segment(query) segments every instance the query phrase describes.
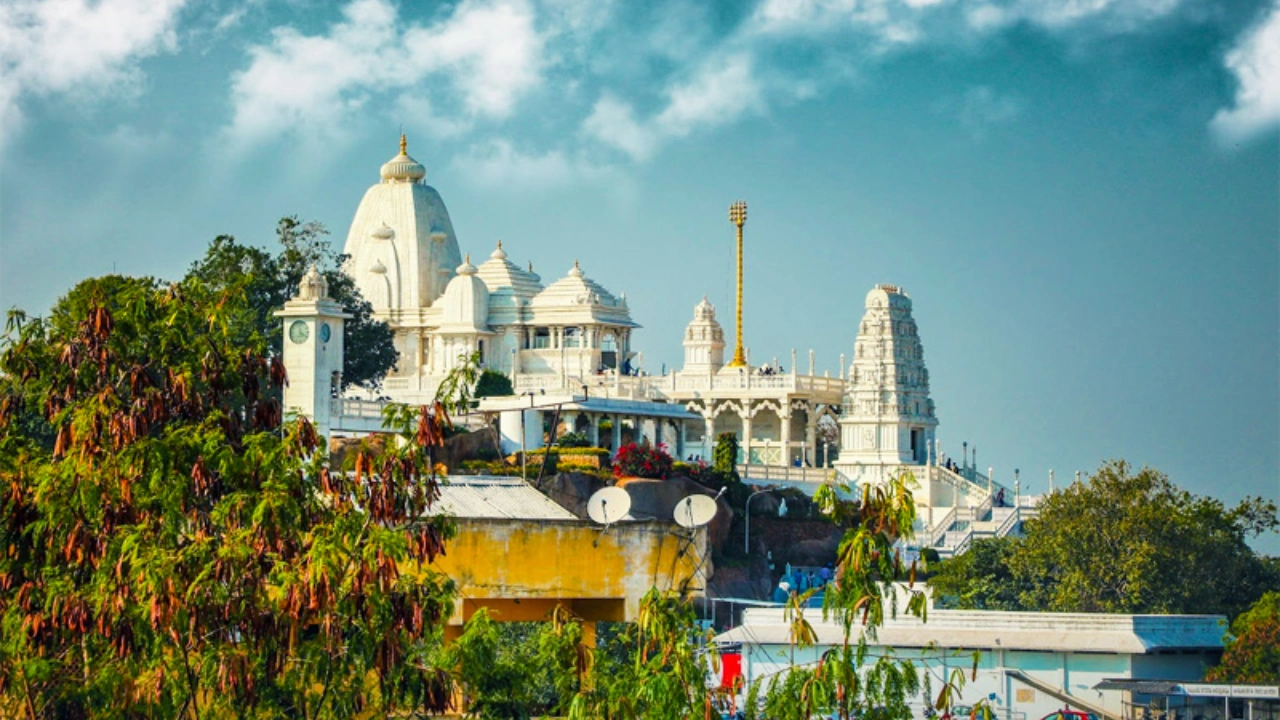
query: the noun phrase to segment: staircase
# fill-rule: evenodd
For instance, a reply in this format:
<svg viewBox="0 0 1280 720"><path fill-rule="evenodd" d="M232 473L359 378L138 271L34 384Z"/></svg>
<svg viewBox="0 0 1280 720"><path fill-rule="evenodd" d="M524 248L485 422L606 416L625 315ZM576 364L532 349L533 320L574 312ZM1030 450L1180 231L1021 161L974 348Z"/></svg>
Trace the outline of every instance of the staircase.
<svg viewBox="0 0 1280 720"><path fill-rule="evenodd" d="M954 508L938 522L929 534L930 545L937 551L940 558L950 558L965 552L974 540L1020 535L1023 521L1038 515L1041 496L1019 496L1014 507L992 507L990 496L980 506Z"/></svg>

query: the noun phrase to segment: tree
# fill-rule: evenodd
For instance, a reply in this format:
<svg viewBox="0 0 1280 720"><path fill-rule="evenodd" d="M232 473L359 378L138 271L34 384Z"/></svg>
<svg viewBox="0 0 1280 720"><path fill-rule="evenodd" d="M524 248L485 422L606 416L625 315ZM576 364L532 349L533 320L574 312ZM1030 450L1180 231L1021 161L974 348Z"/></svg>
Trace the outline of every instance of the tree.
<svg viewBox="0 0 1280 720"><path fill-rule="evenodd" d="M964 553L930 568L931 572L928 583L933 590L936 603L941 606L967 609L1016 611L1023 609L1020 594L1023 588L1011 569L1011 559L1020 549L1021 539L1006 537L975 540Z"/></svg>
<svg viewBox="0 0 1280 720"><path fill-rule="evenodd" d="M955 559L943 563L934 581L952 589L968 587L967 592L957 594L960 607L1010 607L1010 591L1016 591L1018 609L1066 612L1138 613L1220 613L1232 618L1280 581L1273 563L1255 554L1246 543L1250 537L1280 526L1275 503L1249 497L1232 509L1215 499L1197 496L1178 488L1162 473L1147 467L1137 471L1121 460L1106 463L1084 483L1076 483L1044 499L1037 518L1027 520L1023 541L1005 541L1000 551L1007 563L1007 570L990 558Z"/></svg>
<svg viewBox="0 0 1280 720"><path fill-rule="evenodd" d="M277 238L282 250L275 257L263 249L239 244L232 236L219 236L212 241L204 257L193 264L185 278L199 281L216 291L235 286L245 291L258 331L266 338L273 353L278 355L283 349L282 321L273 314L294 295L302 278L313 264L320 269L328 284L330 294L352 317L344 323L344 345L360 351L345 353L342 379L344 388L355 385L375 390L398 360L392 332L387 324L374 318L372 306L363 298L351 277L341 270L347 257L337 253L327 239L328 231L318 222L302 222L292 216L280 219L277 228Z"/></svg>
<svg viewBox="0 0 1280 720"><path fill-rule="evenodd" d="M1280 592L1271 591L1266 593L1247 611L1239 616L1232 624L1231 631L1233 636L1228 641L1220 664L1211 670L1206 677L1209 682L1280 685Z"/></svg>
<svg viewBox="0 0 1280 720"><path fill-rule="evenodd" d="M436 453L447 421L443 408L396 408L389 416L402 440L377 453L365 446L351 456L349 473L328 467L328 454L309 421L283 422L277 388L286 380L278 355L272 356L250 285L261 278L243 272L211 287L195 276L170 287L149 279L110 277L83 282L59 302L46 320L13 313L0 347L0 715L7 717L349 717L363 709L443 710L450 697L450 679L436 662L443 619L452 609L453 584L428 565L455 530L447 518L427 514L437 496ZM53 445L45 446L15 419L35 413L53 430Z"/></svg>
<svg viewBox="0 0 1280 720"><path fill-rule="evenodd" d="M1280 525L1275 503L1250 497L1231 510L1215 499L1193 495L1173 485L1165 474L1146 467L1136 472L1123 460L1106 463L1084 483L1072 485L1044 500L1038 517L1027 522L1025 543L1013 559L1016 575L1027 579L1031 586L1022 596L1028 607L1067 612L1156 613L1221 613L1233 618L1275 583L1264 564L1247 545L1247 538Z"/></svg>
<svg viewBox="0 0 1280 720"><path fill-rule="evenodd" d="M486 397L501 397L510 396L515 394L511 380L504 374L491 369L485 369L481 374L474 392L474 397L478 399Z"/></svg>
<svg viewBox="0 0 1280 720"><path fill-rule="evenodd" d="M539 715L562 714L567 711L567 703L577 688L581 658L582 626L560 605L547 622L529 623L494 622L483 607L468 621L463 633L448 649L446 655L449 665L455 668L465 698L467 712L478 717L522 719Z"/></svg>
<svg viewBox="0 0 1280 720"><path fill-rule="evenodd" d="M736 469L739 451L739 444L736 434L729 432L718 435L713 451L713 470L720 479L721 484L727 485L733 483L740 483L740 477Z"/></svg>

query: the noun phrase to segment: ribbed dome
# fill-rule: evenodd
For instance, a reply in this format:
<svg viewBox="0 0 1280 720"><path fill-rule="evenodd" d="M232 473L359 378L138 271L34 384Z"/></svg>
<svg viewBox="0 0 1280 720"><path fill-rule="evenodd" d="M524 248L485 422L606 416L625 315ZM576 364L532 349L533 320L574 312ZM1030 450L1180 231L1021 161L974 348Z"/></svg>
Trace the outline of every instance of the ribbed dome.
<svg viewBox="0 0 1280 720"><path fill-rule="evenodd" d="M384 182L418 182L424 179L426 174L425 167L407 154L407 138L402 133L400 143L400 153L381 166L381 177Z"/></svg>
<svg viewBox="0 0 1280 720"><path fill-rule="evenodd" d="M467 276L476 274L477 268L471 263L469 253L465 256L463 264L457 267L456 271L458 275L463 275Z"/></svg>
<svg viewBox="0 0 1280 720"><path fill-rule="evenodd" d="M380 240L392 240L395 236L395 231L384 223L380 227L376 228L370 235L372 238Z"/></svg>

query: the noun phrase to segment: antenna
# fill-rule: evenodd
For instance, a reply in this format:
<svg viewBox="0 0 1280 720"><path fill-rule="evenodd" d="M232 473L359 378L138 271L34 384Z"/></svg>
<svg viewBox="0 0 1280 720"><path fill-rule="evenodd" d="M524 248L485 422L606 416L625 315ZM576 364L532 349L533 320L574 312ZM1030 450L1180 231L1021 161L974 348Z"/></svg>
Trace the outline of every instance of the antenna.
<svg viewBox="0 0 1280 720"><path fill-rule="evenodd" d="M622 488L612 486L603 488L592 495L589 499L587 505L587 512L590 519L603 527L600 534L593 543L593 547L598 546L599 539L609 528L613 524L624 518L630 510L631 502L630 495Z"/></svg>
<svg viewBox="0 0 1280 720"><path fill-rule="evenodd" d="M676 504L673 513L675 522L681 526L692 530L708 524L715 516L717 512L717 504L715 498L705 495L692 495L683 499Z"/></svg>

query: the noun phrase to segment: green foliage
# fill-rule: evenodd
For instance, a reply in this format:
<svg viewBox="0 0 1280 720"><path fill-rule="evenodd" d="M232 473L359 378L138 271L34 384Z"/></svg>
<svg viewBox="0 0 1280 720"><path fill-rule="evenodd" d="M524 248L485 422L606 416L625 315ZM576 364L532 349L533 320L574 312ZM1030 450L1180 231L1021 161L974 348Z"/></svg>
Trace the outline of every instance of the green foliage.
<svg viewBox="0 0 1280 720"><path fill-rule="evenodd" d="M1028 586L1012 573L1012 559L1021 548L1022 540L1010 537L975 540L964 553L931 566L928 584L933 588L936 604L940 607L967 609L1016 611L1024 609L1020 596Z"/></svg>
<svg viewBox="0 0 1280 720"><path fill-rule="evenodd" d="M442 404L446 410L456 415L461 415L469 411L474 405L474 389L477 385L480 374L481 355L478 351L470 354L460 354L455 365L438 387L435 400L437 404Z"/></svg>
<svg viewBox="0 0 1280 720"><path fill-rule="evenodd" d="M702 461L692 462L674 461L672 469L673 474L682 475L711 489L717 490L721 487L720 478L708 464Z"/></svg>
<svg viewBox="0 0 1280 720"><path fill-rule="evenodd" d="M1211 670L1206 677L1209 682L1280 685L1280 592L1271 591L1266 593L1247 611L1241 614L1232 624L1232 637L1228 641L1220 664Z"/></svg>
<svg viewBox="0 0 1280 720"><path fill-rule="evenodd" d="M354 384L375 390L397 361L391 330L386 324L373 318L372 306L364 300L351 277L340 271L346 257L338 254L327 239L328 231L317 222L300 222L295 216L280 219L277 228L277 238L282 250L275 256L260 248L240 244L231 236L219 236L212 241L204 257L193 263L184 280L198 282L216 293L234 287L243 292L252 320L252 329L266 340L272 353L277 355L282 351L283 335L282 320L273 316L296 292L302 277L312 265L317 266L327 281L330 295L352 316L344 322L344 346L360 351L345 353L342 379L344 388Z"/></svg>
<svg viewBox="0 0 1280 720"><path fill-rule="evenodd" d="M460 463L458 473L468 475L520 476L521 472L519 465L511 465L503 461L468 460Z"/></svg>
<svg viewBox="0 0 1280 720"><path fill-rule="evenodd" d="M582 456L591 456L601 458L608 458L611 454L609 450L605 448L589 447L578 447L564 448L557 446L546 447L530 450L526 453L531 459L535 457L547 455Z"/></svg>
<svg viewBox="0 0 1280 720"><path fill-rule="evenodd" d="M586 448L591 447L590 441L585 434L574 432L566 432L557 439L556 445L561 448Z"/></svg>
<svg viewBox="0 0 1280 720"><path fill-rule="evenodd" d="M1030 585L1021 595L1025 606L1055 611L1133 613L1220 613L1232 618L1280 581L1271 575L1246 542L1250 536L1280 525L1275 503L1251 497L1232 510L1216 499L1192 495L1172 484L1164 474L1146 467L1135 473L1128 464L1118 460L1104 465L1086 483L1074 484L1046 499L1037 518L1027 522L1025 543L1014 558L1015 574Z"/></svg>
<svg viewBox="0 0 1280 720"><path fill-rule="evenodd" d="M438 483L432 455L442 442L444 414L423 409L403 412L399 443L388 444L376 466L367 448L352 454L350 474L331 471L321 439L307 421L283 422L278 396L285 375L253 304L252 277L241 273L212 286L194 277L168 288L148 279L111 277L85 281L66 295L46 319L13 319L0 344L0 549L0 717L349 717L366 709L383 712L443 710L449 699L450 679L433 665L442 619L452 609L453 583L427 565L455 531L450 520L429 514ZM49 447L17 420L35 412L54 433Z"/></svg>
<svg viewBox="0 0 1280 720"><path fill-rule="evenodd" d="M718 670L718 654L710 646L703 652L693 640L700 634L692 605L687 598L653 589L642 599L637 620L612 641L621 647L596 653L590 679L571 701L569 712L570 720L584 720L588 718L643 718L657 720L683 720L694 715L701 716L714 694L706 685L707 668Z"/></svg>
<svg viewBox="0 0 1280 720"><path fill-rule="evenodd" d="M721 484L741 483L741 479L736 469L739 452L739 444L736 434L729 432L718 435L713 451L713 469L720 479Z"/></svg>
<svg viewBox="0 0 1280 720"><path fill-rule="evenodd" d="M1275 503L1252 497L1229 509L1216 499L1193 495L1177 487L1163 474L1147 467L1137 471L1121 460L1103 465L1086 483L1076 483L1052 495L1041 504L1039 516L1026 522L1025 539L976 543L969 553L943 564L930 582L962 608L994 608L1067 612L1138 613L1213 613L1234 617L1280 581L1275 564L1255 554L1247 544L1248 537L1280 526Z"/></svg>
<svg viewBox="0 0 1280 720"><path fill-rule="evenodd" d="M481 374L475 388L474 395L476 399L488 397L502 397L514 395L514 389L510 378L503 373L490 369L485 369Z"/></svg>
<svg viewBox="0 0 1280 720"><path fill-rule="evenodd" d="M445 657L456 672L470 714L483 718L509 718L517 720L548 714L562 714L567 711L567 702L578 689L582 628L561 610L549 622L531 623L501 623L493 621L485 609L480 609L467 623L463 634L448 650Z"/></svg>

